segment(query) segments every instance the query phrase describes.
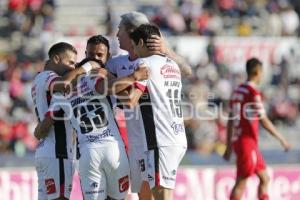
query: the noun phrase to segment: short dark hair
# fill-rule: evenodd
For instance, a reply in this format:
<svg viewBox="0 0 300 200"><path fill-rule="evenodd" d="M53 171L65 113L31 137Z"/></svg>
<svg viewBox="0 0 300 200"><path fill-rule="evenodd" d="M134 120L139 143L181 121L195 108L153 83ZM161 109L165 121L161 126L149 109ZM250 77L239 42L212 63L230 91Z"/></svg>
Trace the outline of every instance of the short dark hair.
<svg viewBox="0 0 300 200"><path fill-rule="evenodd" d="M96 45L100 44L104 44L107 48L109 53L109 51L110 47L109 42L104 36L100 35L95 35L91 37L87 40L87 45L90 44Z"/></svg>
<svg viewBox="0 0 300 200"><path fill-rule="evenodd" d="M65 42L61 42L57 43L50 47L49 52L48 50L48 55L50 59L54 57L56 55L63 53L67 51L71 51L75 53L76 54L77 54L77 50L70 44Z"/></svg>
<svg viewBox="0 0 300 200"><path fill-rule="evenodd" d="M130 38L136 43L134 44L138 44L139 40L142 39L146 44L147 39L149 39L151 35L154 35L161 36L159 29L159 28L153 25L149 24L144 24L142 25L141 25L137 28L131 33L130 34Z"/></svg>
<svg viewBox="0 0 300 200"><path fill-rule="evenodd" d="M247 60L246 67L246 71L248 76L250 76L254 75L258 67L262 67L262 63L259 59L255 58L251 58Z"/></svg>

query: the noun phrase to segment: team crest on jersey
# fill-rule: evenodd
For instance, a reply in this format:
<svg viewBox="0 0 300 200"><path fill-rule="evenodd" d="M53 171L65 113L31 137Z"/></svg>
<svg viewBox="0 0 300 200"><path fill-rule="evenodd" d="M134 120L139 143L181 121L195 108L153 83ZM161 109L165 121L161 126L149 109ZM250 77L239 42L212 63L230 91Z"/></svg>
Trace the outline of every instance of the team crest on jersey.
<svg viewBox="0 0 300 200"><path fill-rule="evenodd" d="M164 78L173 78L180 79L181 77L181 75L179 69L176 68L172 65L167 64L163 66L160 71L160 74L163 75Z"/></svg>
<svg viewBox="0 0 300 200"><path fill-rule="evenodd" d="M181 132L184 132L184 128L183 124L178 124L174 122L173 122L171 126L173 128L175 135L177 135Z"/></svg>
<svg viewBox="0 0 300 200"><path fill-rule="evenodd" d="M124 192L128 190L129 188L129 179L128 175L126 176L125 176L119 179L119 192Z"/></svg>
<svg viewBox="0 0 300 200"><path fill-rule="evenodd" d="M46 179L45 182L46 187L47 191L47 194L52 194L56 193L56 188L54 179L50 178L52 179Z"/></svg>

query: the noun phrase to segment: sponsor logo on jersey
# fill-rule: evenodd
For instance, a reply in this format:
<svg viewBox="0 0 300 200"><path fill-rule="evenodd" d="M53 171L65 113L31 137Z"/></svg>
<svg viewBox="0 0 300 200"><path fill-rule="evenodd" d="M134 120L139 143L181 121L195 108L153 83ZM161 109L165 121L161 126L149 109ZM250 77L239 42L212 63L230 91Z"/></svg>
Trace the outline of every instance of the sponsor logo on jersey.
<svg viewBox="0 0 300 200"><path fill-rule="evenodd" d="M144 172L145 170L145 160L144 159L140 159L139 162L141 172Z"/></svg>
<svg viewBox="0 0 300 200"><path fill-rule="evenodd" d="M47 191L47 194L52 194L56 193L56 190L55 183L54 179L50 178L52 179L46 179L45 182L46 187Z"/></svg>
<svg viewBox="0 0 300 200"><path fill-rule="evenodd" d="M69 184L68 189L69 192L73 191L72 190L72 184Z"/></svg>
<svg viewBox="0 0 300 200"><path fill-rule="evenodd" d="M128 190L129 188L129 179L128 175L125 176L119 179L119 192L124 192Z"/></svg>
<svg viewBox="0 0 300 200"><path fill-rule="evenodd" d="M90 186L90 187L96 189L94 188L98 188L99 184L97 182L93 182Z"/></svg>
<svg viewBox="0 0 300 200"><path fill-rule="evenodd" d="M165 180L171 181L175 181L175 178L171 177L163 176L162 178Z"/></svg>
<svg viewBox="0 0 300 200"><path fill-rule="evenodd" d="M181 77L181 75L179 69L176 68L172 65L167 64L163 66L160 70L161 76L162 74L164 78L173 78L180 79Z"/></svg>
<svg viewBox="0 0 300 200"><path fill-rule="evenodd" d="M90 142L97 142L101 141L101 139L111 136L113 136L113 135L110 130L111 129L107 129L103 131L102 134L96 135L87 135L87 140Z"/></svg>
<svg viewBox="0 0 300 200"><path fill-rule="evenodd" d="M90 185L91 191L86 191L83 193L88 194L93 194L100 193L104 193L104 190L102 189L98 189L97 191L98 186L99 188L99 183L95 182L92 182Z"/></svg>
<svg viewBox="0 0 300 200"><path fill-rule="evenodd" d="M154 180L153 175L152 177L149 173L148 176L148 181L153 181Z"/></svg>
<svg viewBox="0 0 300 200"><path fill-rule="evenodd" d="M184 132L184 125L182 124L178 124L174 122L173 122L171 126L173 129L175 134L177 135L181 132Z"/></svg>
<svg viewBox="0 0 300 200"><path fill-rule="evenodd" d="M176 175L176 170L172 170L171 174L174 175Z"/></svg>
<svg viewBox="0 0 300 200"><path fill-rule="evenodd" d="M129 67L130 70L134 69L134 67L135 66L131 65Z"/></svg>

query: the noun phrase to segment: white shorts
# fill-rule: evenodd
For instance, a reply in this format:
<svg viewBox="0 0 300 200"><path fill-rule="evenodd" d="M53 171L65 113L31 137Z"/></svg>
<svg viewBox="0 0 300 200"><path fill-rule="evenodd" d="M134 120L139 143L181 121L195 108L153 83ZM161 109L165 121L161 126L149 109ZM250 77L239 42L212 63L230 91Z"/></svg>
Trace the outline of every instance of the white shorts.
<svg viewBox="0 0 300 200"><path fill-rule="evenodd" d="M74 160L59 158L36 158L35 161L36 168L38 179L38 200L56 199L62 196L69 199L71 194L73 177L74 171Z"/></svg>
<svg viewBox="0 0 300 200"><path fill-rule="evenodd" d="M131 192L135 193L139 193L143 181L148 181L148 177L147 168L148 164L147 163L147 152L143 151L143 146L129 146L128 150L128 154L130 169L130 170Z"/></svg>
<svg viewBox="0 0 300 200"><path fill-rule="evenodd" d="M79 162L79 172L82 191L85 200L104 200L108 196L115 199L124 199L128 193L129 185L129 165L128 160L124 146L120 146L116 143L111 143L107 145L97 148L86 148L84 147L80 149L81 155Z"/></svg>
<svg viewBox="0 0 300 200"><path fill-rule="evenodd" d="M161 186L165 188L172 189L176 188L175 187L177 170L180 163L187 149L181 146L166 146L164 147L159 147L155 149L151 150L148 151L148 157L147 155L148 163L148 181L151 189L155 187L156 186Z"/></svg>

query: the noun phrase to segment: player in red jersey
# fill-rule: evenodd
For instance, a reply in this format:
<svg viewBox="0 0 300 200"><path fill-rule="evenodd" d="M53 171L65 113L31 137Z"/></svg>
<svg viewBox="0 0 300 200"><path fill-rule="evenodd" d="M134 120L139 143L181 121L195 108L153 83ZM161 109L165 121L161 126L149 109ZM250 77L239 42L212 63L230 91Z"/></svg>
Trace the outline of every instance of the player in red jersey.
<svg viewBox="0 0 300 200"><path fill-rule="evenodd" d="M265 112L261 98L261 95L257 88L257 86L260 82L262 75L262 64L257 58L251 58L246 62L247 81L239 86L233 93L230 102L230 112L227 127L227 148L223 157L228 161L230 157L233 148L237 158L236 162L237 170L237 176L236 181L230 196L230 200L237 200L241 199L246 183L247 178L254 174L256 174L260 180L258 188L258 196L259 200L267 200L269 199L267 191L269 181L269 177L266 171L266 167L265 162L258 148L259 124L278 140L286 151L289 150L290 146L286 140L277 130L267 116Z"/></svg>

